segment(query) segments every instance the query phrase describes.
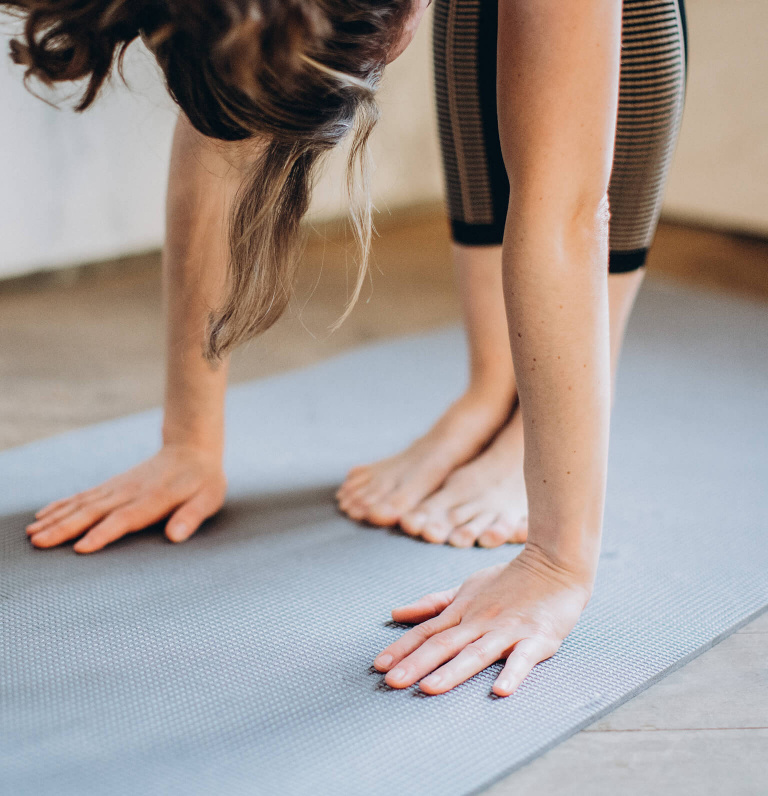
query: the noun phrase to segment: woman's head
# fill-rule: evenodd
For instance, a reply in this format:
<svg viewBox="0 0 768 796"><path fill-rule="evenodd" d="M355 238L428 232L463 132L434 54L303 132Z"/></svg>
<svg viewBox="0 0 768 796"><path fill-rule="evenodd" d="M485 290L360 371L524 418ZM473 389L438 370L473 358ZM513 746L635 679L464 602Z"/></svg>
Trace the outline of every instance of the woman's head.
<svg viewBox="0 0 768 796"><path fill-rule="evenodd" d="M126 47L140 34L162 68L169 92L196 129L204 135L225 141L254 141L253 153L231 212L229 286L225 303L212 317L207 353L213 359L273 324L287 305L296 260L299 224L308 207L313 176L320 158L354 131L348 165L348 182L352 190L360 172L365 183L366 142L378 117L374 95L384 65L402 52L428 0L107 0L0 0L0 4L25 18L24 36L11 42L12 59L27 67L26 75L49 83L85 79L85 88L76 108L83 111L93 102L116 60L120 66ZM352 220L366 260L370 236L370 200L354 211Z"/></svg>

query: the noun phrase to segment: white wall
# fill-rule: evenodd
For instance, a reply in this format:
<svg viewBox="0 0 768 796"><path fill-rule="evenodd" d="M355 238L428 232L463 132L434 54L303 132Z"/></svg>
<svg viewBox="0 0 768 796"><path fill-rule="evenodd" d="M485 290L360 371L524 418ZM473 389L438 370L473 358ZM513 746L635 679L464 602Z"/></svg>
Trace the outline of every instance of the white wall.
<svg viewBox="0 0 768 796"><path fill-rule="evenodd" d="M132 92L117 82L85 115L51 108L24 91L18 69L5 57L0 63L0 182L0 275L61 266L154 248L162 243L166 169L174 112L161 86L153 60L140 45L134 45L126 62ZM764 35L768 27L768 0L688 0L691 58L686 114L668 188L665 212L685 219L768 234L768 52ZM388 71L381 94L383 117L372 146L378 166L374 181L374 196L379 211L441 198L441 175L431 94L429 19L425 21L412 46ZM330 217L344 211L339 152L318 187L313 210L315 217ZM0 39L1 51L7 51L7 41Z"/></svg>
<svg viewBox="0 0 768 796"><path fill-rule="evenodd" d="M665 214L686 220L768 235L768 0L687 0L690 47L689 84L680 140L666 194Z"/></svg>
<svg viewBox="0 0 768 796"><path fill-rule="evenodd" d="M3 55L0 59L0 94L3 98L0 129L0 276L56 268L160 247L164 229L163 208L168 157L176 110L163 89L156 64L139 41L128 52L125 71L131 91L116 78L93 106L83 114L75 114L66 105L56 110L30 94L22 85L21 70ZM374 194L379 210L431 200L441 195L441 180L432 109L429 70L429 25L424 25L413 47L393 66L380 95L384 113L373 146L377 168L374 179ZM315 194L314 218L327 218L344 212L342 151L331 160ZM7 52L7 37L0 36L0 52Z"/></svg>
<svg viewBox="0 0 768 796"><path fill-rule="evenodd" d="M133 93L122 87L111 90L86 114L76 114L69 109L57 110L34 97L22 86L21 71L4 56L0 62L0 185L0 274L12 274L79 263L155 247L162 238L164 185L174 112L158 79L154 63L137 48L131 55L126 71L137 88ZM0 41L4 55L7 50L7 38Z"/></svg>

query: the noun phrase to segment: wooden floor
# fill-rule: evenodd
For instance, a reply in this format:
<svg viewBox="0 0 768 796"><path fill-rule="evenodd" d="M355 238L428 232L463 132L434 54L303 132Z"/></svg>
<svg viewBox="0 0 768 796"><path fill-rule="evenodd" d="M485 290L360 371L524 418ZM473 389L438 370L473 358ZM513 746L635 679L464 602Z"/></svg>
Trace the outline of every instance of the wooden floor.
<svg viewBox="0 0 768 796"><path fill-rule="evenodd" d="M495 796L530 792L549 794L768 794L768 616L764 616L608 716L501 782L490 791ZM158 253L0 283L0 379L0 449L159 404L162 398L163 353ZM382 236L376 243L374 274L360 305L340 331L330 336L328 327L342 311L355 266L345 267L346 251L332 231L313 237L307 250L295 307L277 327L234 357L232 381L254 378L307 364L363 342L428 329L459 321L459 309L453 286L447 230L440 214L429 208L378 223ZM768 298L768 242L666 223L660 226L648 268L649 275ZM504 743L504 738L489 738L488 743Z"/></svg>

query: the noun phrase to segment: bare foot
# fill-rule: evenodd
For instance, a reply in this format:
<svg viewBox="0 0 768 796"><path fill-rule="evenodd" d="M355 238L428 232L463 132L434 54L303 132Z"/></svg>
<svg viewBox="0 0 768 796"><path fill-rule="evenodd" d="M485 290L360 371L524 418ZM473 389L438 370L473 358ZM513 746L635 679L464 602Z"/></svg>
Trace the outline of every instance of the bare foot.
<svg viewBox="0 0 768 796"><path fill-rule="evenodd" d="M484 547L496 547L508 542L521 543L527 539L527 502L523 468L523 427L521 411L516 410L511 419L488 448L476 458L450 475L441 488L401 518L400 525L408 534L422 537L427 541L438 544L447 543L459 547L469 547L477 543Z"/></svg>
<svg viewBox="0 0 768 796"><path fill-rule="evenodd" d="M459 400L454 403L429 432L401 453L373 464L352 468L337 495L340 508L354 520L365 520L377 525L388 526L398 523L403 515L415 507L443 483L453 470L476 456L507 420L515 397L511 384L509 389L470 388Z"/></svg>

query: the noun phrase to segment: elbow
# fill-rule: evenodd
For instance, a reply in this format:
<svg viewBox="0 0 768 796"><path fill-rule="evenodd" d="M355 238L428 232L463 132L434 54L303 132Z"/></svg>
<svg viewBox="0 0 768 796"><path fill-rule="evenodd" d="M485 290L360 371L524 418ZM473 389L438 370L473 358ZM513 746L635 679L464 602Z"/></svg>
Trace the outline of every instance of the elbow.
<svg viewBox="0 0 768 796"><path fill-rule="evenodd" d="M601 194L595 193L583 196L573 203L564 218L565 226L574 234L580 236L586 235L598 242L607 246L610 226L610 207L607 191Z"/></svg>
<svg viewBox="0 0 768 796"><path fill-rule="evenodd" d="M575 248L580 250L589 249L600 259L604 253L607 258L610 223L610 210L608 194L605 190L584 190L569 192L553 187L549 193L540 186L533 192L515 192L510 203L506 227L516 230L518 240L522 237L535 238L541 241L547 240L553 244L558 242L563 251L573 252Z"/></svg>

